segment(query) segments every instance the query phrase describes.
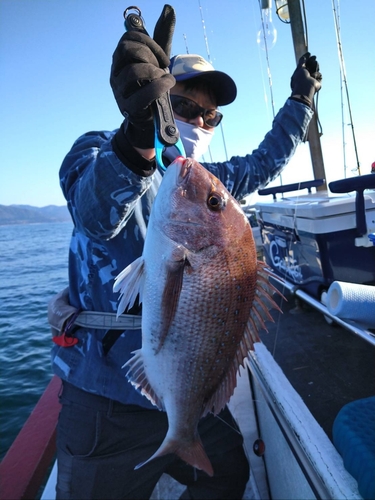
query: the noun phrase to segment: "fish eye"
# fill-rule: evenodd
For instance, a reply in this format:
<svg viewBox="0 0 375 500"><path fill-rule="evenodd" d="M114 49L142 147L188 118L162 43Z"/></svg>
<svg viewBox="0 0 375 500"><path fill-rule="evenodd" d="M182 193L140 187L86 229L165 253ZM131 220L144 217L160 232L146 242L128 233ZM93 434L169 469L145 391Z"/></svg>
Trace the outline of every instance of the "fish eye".
<svg viewBox="0 0 375 500"><path fill-rule="evenodd" d="M220 194L216 193L211 193L208 198L207 200L207 204L210 209L216 211L218 211L225 207L225 203L223 198Z"/></svg>

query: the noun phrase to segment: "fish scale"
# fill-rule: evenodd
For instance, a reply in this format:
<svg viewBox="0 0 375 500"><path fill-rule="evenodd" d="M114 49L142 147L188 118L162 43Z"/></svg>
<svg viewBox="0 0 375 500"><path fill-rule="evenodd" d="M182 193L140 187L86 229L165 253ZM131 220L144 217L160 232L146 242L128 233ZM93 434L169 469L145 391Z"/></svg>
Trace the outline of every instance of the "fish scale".
<svg viewBox="0 0 375 500"><path fill-rule="evenodd" d="M126 364L128 380L158 408L166 411L169 425L167 435L155 454L137 467L168 453L174 453L191 465L213 475L214 471L201 442L197 429L199 420L209 412L219 413L231 397L236 386L236 375L254 342L259 341L258 330L265 327L265 321L272 318L267 309L277 306L270 295L276 290L268 283L269 272L262 263L257 262L255 245L250 225L240 206L219 180L194 160L178 158L167 168L152 209L142 256L129 266L117 277L114 289L121 292L118 313L132 306L137 295L142 303L142 346Z"/></svg>

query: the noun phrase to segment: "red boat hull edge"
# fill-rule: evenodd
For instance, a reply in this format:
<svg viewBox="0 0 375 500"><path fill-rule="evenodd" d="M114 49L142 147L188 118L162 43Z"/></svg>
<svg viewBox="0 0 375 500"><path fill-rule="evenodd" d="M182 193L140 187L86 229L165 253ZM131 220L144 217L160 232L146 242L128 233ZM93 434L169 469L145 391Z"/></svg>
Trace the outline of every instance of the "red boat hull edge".
<svg viewBox="0 0 375 500"><path fill-rule="evenodd" d="M56 426L60 408L58 396L61 386L61 381L58 377L54 376L23 427L0 464L0 496L2 500L14 500L35 498L50 465L56 450Z"/></svg>

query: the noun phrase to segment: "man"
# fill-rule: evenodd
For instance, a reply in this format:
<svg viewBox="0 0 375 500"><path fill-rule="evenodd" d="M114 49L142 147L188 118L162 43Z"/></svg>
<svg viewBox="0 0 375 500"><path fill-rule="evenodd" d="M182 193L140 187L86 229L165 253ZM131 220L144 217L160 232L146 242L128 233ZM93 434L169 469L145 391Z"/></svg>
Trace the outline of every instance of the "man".
<svg viewBox="0 0 375 500"><path fill-rule="evenodd" d="M166 6L156 27L153 39L142 33L131 31L122 37L114 53L111 74L111 85L120 110L127 118L116 132L89 132L77 140L63 162L60 172L61 185L74 223L69 260L69 303L78 310L115 314L118 296L112 290L115 277L130 263L141 255L152 204L162 179L162 172L155 163L154 128L150 103L169 90L178 127L188 155L197 158L206 151L212 135L223 116L216 108L230 103L236 98L236 84L227 74L215 70L203 58L193 55L181 55L169 60L174 10ZM116 333L116 330L76 326L63 341L58 337L52 353L53 370L63 381L61 400L62 406L58 427L58 469L57 498L148 498L162 473L166 472L187 487L181 498L241 498L249 476L249 466L243 450L242 437L228 410L224 409L218 417L209 415L200 421L199 432L214 469L212 478L184 463L173 454L161 457L136 470L135 466L152 455L164 438L168 425L165 413L159 411L127 382L122 366L141 345L140 329ZM203 165L221 180L236 198L240 199L275 178L286 164L303 138L312 115L311 103L321 78L316 60L306 55L300 62L292 78L292 94L275 119L273 127L257 150L244 157L234 157L228 162ZM168 163L178 154L171 148L164 152ZM140 307L136 306L129 314L140 314Z"/></svg>

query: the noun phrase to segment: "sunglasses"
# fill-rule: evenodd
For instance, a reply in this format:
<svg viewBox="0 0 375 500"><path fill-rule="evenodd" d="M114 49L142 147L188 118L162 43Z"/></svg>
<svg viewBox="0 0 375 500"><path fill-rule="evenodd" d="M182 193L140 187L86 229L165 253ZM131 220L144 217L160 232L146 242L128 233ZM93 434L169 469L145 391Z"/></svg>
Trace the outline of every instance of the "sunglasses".
<svg viewBox="0 0 375 500"><path fill-rule="evenodd" d="M183 118L189 120L194 119L200 116L202 117L205 125L209 127L214 127L218 126L221 121L223 117L222 113L221 113L215 109L204 109L191 99L182 96L174 95L170 95L172 107L175 113Z"/></svg>

